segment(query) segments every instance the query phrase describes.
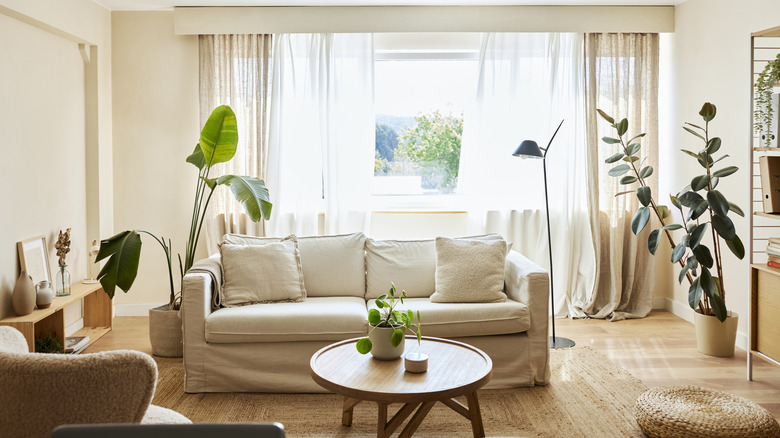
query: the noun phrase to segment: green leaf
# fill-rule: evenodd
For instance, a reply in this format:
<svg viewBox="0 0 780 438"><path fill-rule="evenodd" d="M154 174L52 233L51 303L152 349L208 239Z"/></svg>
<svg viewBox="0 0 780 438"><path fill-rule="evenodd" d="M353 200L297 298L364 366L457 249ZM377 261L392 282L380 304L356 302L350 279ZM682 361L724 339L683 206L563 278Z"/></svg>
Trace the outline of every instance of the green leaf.
<svg viewBox="0 0 780 438"><path fill-rule="evenodd" d="M614 177L616 177L624 174L630 170L630 166L626 164L621 164L619 165L614 167L608 171L608 175Z"/></svg>
<svg viewBox="0 0 780 438"><path fill-rule="evenodd" d="M725 301L723 299L719 294L715 294L714 296L710 297L710 303L713 310L717 319L721 322L725 321L728 315L728 312L725 305Z"/></svg>
<svg viewBox="0 0 780 438"><path fill-rule="evenodd" d="M697 159L698 161L700 158L701 157L697 154L691 151L683 149L681 149L682 152Z"/></svg>
<svg viewBox="0 0 780 438"><path fill-rule="evenodd" d="M663 229L668 230L675 230L682 229L683 227L682 225L674 223L675 224L669 224L664 226Z"/></svg>
<svg viewBox="0 0 780 438"><path fill-rule="evenodd" d="M706 101L703 105L699 113L706 122L713 120L716 114L716 106Z"/></svg>
<svg viewBox="0 0 780 438"><path fill-rule="evenodd" d="M699 278L696 278L693 282L689 288L689 294L688 296L689 304L692 309L697 309L698 305L701 300L702 293L702 289L699 283Z"/></svg>
<svg viewBox="0 0 780 438"><path fill-rule="evenodd" d="M707 211L708 205L709 205L707 201L703 199L692 203L689 211L687 220L695 220L699 218L703 213Z"/></svg>
<svg viewBox="0 0 780 438"><path fill-rule="evenodd" d="M640 150L641 146L639 143L631 143L633 144L629 144L626 148L626 155L630 156L634 155Z"/></svg>
<svg viewBox="0 0 780 438"><path fill-rule="evenodd" d="M202 179L205 183L210 189L211 190L215 190L213 189L217 186L216 179L212 178L206 178L202 176L199 178Z"/></svg>
<svg viewBox="0 0 780 438"><path fill-rule="evenodd" d="M651 254L655 255L658 246L660 242L661 235L662 229L657 229L652 231L649 235L648 240L648 248Z"/></svg>
<svg viewBox="0 0 780 438"><path fill-rule="evenodd" d="M681 208L681 204L679 199L676 196L670 195L670 199L673 205L677 208Z"/></svg>
<svg viewBox="0 0 780 438"><path fill-rule="evenodd" d="M100 271L97 277L105 291L112 300L114 296L116 286L125 292L129 291L137 275L140 258L142 243L140 235L135 231L127 230L102 241L95 262L108 258L106 263Z"/></svg>
<svg viewBox="0 0 780 438"><path fill-rule="evenodd" d="M271 214L272 206L270 199L268 190L265 185L263 180L256 178L247 176L225 175L217 178L217 184L229 186L237 201L243 205L246 212L252 221L258 222L262 219L268 220Z"/></svg>
<svg viewBox="0 0 780 438"><path fill-rule="evenodd" d="M740 260L744 258L745 254L745 250L744 246L739 237L736 234L732 240L726 240L727 245L734 255Z"/></svg>
<svg viewBox="0 0 780 438"><path fill-rule="evenodd" d="M693 250L699 245L705 233L707 226L706 222L696 226L692 232L690 233L691 237L690 238L689 245Z"/></svg>
<svg viewBox="0 0 780 438"><path fill-rule="evenodd" d="M404 333L402 329L397 329L395 330L394 330L391 336L391 343L393 347L397 347L404 339Z"/></svg>
<svg viewBox="0 0 780 438"><path fill-rule="evenodd" d="M656 207L662 219L665 219L671 215L670 209L667 206L663 205L659 205Z"/></svg>
<svg viewBox="0 0 780 438"><path fill-rule="evenodd" d="M639 175L642 178L646 178L653 174L653 167L649 166L646 166L640 170Z"/></svg>
<svg viewBox="0 0 780 438"><path fill-rule="evenodd" d="M620 179L620 183L626 185L631 184L637 181L637 179L635 176L631 175L626 175L628 176L625 176Z"/></svg>
<svg viewBox="0 0 780 438"><path fill-rule="evenodd" d="M686 264L683 268L682 267L678 276L678 283L681 284L687 273L689 269L688 265ZM692 258L694 257L689 257L689 261Z"/></svg>
<svg viewBox="0 0 780 438"><path fill-rule="evenodd" d="M714 161L713 160L713 164L717 163L722 160L730 156L727 154L726 154L722 156L721 157Z"/></svg>
<svg viewBox="0 0 780 438"><path fill-rule="evenodd" d="M627 191L623 191L619 192L614 195L616 197L627 194L632 194L636 192L633 190L629 190Z"/></svg>
<svg viewBox="0 0 780 438"><path fill-rule="evenodd" d="M620 142L620 140L615 138L605 136L605 137L602 138L602 142L603 141L608 144L615 144Z"/></svg>
<svg viewBox="0 0 780 438"><path fill-rule="evenodd" d="M357 351L361 354L366 354L370 352L372 348L372 344L370 340L367 338L362 338L357 341L356 346Z"/></svg>
<svg viewBox="0 0 780 438"><path fill-rule="evenodd" d="M203 169L203 167L207 164L204 157L200 144L196 144L195 148L192 154L186 158L186 162L188 162L194 165L199 169Z"/></svg>
<svg viewBox="0 0 780 438"><path fill-rule="evenodd" d="M421 322L420 313L418 309L417 314L417 320L419 324Z"/></svg>
<svg viewBox="0 0 780 438"><path fill-rule="evenodd" d="M699 285L700 284L704 292L709 296L711 296L715 290L716 286L714 284L713 278L708 268L702 268L701 272L700 277Z"/></svg>
<svg viewBox="0 0 780 438"><path fill-rule="evenodd" d="M691 191L687 191L678 196L679 201L681 205L689 208L695 203L697 203L705 199L701 195L695 192Z"/></svg>
<svg viewBox="0 0 780 438"><path fill-rule="evenodd" d="M368 321L370 325L375 326L379 325L379 324L381 320L381 316L380 312L376 309L370 309L368 312ZM377 300L376 302L377 306L381 308L383 306L380 306L381 302L381 301Z"/></svg>
<svg viewBox="0 0 780 438"><path fill-rule="evenodd" d="M738 171L738 167L734 166L729 166L714 172L713 173L712 175L716 177L723 177L728 176Z"/></svg>
<svg viewBox="0 0 780 438"><path fill-rule="evenodd" d="M715 189L717 186L719 182L720 178L716 177L712 177L710 181L711 181L711 189Z"/></svg>
<svg viewBox="0 0 780 438"><path fill-rule="evenodd" d="M729 206L731 211L742 217L744 217L744 213L741 208L736 205L736 204L729 202Z"/></svg>
<svg viewBox="0 0 780 438"><path fill-rule="evenodd" d="M720 237L728 241L733 239L737 235L732 220L725 216L721 216L716 214L712 218L712 225Z"/></svg>
<svg viewBox="0 0 780 438"><path fill-rule="evenodd" d="M683 126L683 129L701 139L701 140L705 140L705 139L702 135L695 131L685 126Z"/></svg>
<svg viewBox="0 0 780 438"><path fill-rule="evenodd" d="M677 263L678 261L682 259L686 252L686 246L684 242L679 242L675 247L672 252L671 258L671 262L673 263Z"/></svg>
<svg viewBox="0 0 780 438"><path fill-rule="evenodd" d="M714 262L709 248L702 244L699 244L693 251L694 254L698 262L703 266L708 268L712 268Z"/></svg>
<svg viewBox="0 0 780 438"><path fill-rule="evenodd" d="M728 202L724 196L720 192L716 190L712 190L707 193L707 199L710 206L714 213L721 216L727 216L730 207Z"/></svg>
<svg viewBox="0 0 780 438"><path fill-rule="evenodd" d="M630 163L632 163L638 161L639 161L640 158L636 156L628 156L623 158L623 161Z"/></svg>
<svg viewBox="0 0 780 438"><path fill-rule="evenodd" d="M214 109L208 119L201 132L199 143L207 166L211 166L218 163L226 162L232 159L236 152L238 140L237 122L235 115L230 107L225 105L221 105Z"/></svg>
<svg viewBox="0 0 780 438"><path fill-rule="evenodd" d="M718 151L720 149L722 141L719 137L713 137L708 141L706 149L707 153L711 155Z"/></svg>
<svg viewBox="0 0 780 438"><path fill-rule="evenodd" d="M609 123L612 125L615 123L613 118L608 115L603 111L601 109L597 109L597 111L601 116L603 118Z"/></svg>
<svg viewBox="0 0 780 438"><path fill-rule="evenodd" d="M611 164L620 160L625 156L622 152L620 152L611 156L605 160L605 163Z"/></svg>
<svg viewBox="0 0 780 438"><path fill-rule="evenodd" d="M693 124L689 122L685 122L685 124L693 127L698 129L702 131L706 131L705 130L703 127Z"/></svg>
<svg viewBox="0 0 780 438"><path fill-rule="evenodd" d="M388 297L387 296L386 294L384 294L380 295L377 299L378 300L384 300Z"/></svg>
<svg viewBox="0 0 780 438"><path fill-rule="evenodd" d="M631 228L634 234L636 235L640 233L646 225L649 219L650 215L650 211L648 207L640 207L637 211L633 218L631 222Z"/></svg>
<svg viewBox="0 0 780 438"><path fill-rule="evenodd" d="M376 306L380 309L381 309L387 306L388 307L386 302L380 299L376 299L375 302Z"/></svg>
<svg viewBox="0 0 780 438"><path fill-rule="evenodd" d="M633 141L637 139L645 136L647 134L645 133L641 133L631 138L628 142L629 144L633 142Z"/></svg>
<svg viewBox="0 0 780 438"><path fill-rule="evenodd" d="M650 204L651 196L651 190L649 186L643 186L636 189L637 198L638 198L642 205L646 207Z"/></svg>
<svg viewBox="0 0 780 438"><path fill-rule="evenodd" d="M708 175L701 175L693 178L691 182L691 189L694 191L698 191L708 187L710 179Z"/></svg>
<svg viewBox="0 0 780 438"><path fill-rule="evenodd" d="M628 120L624 117L616 126L618 136L622 136L627 132L628 126Z"/></svg>

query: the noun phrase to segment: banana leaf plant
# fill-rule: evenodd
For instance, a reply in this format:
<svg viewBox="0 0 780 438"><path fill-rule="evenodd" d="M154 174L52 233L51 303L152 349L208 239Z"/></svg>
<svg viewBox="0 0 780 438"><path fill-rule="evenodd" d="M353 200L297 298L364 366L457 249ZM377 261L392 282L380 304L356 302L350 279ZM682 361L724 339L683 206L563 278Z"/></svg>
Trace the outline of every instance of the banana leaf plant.
<svg viewBox="0 0 780 438"><path fill-rule="evenodd" d="M215 189L219 186L229 186L237 201L241 203L250 219L256 222L270 217L272 206L264 181L256 178L247 176L225 175L210 179L210 170L216 164L230 161L235 156L238 140L237 121L234 113L230 107L223 105L214 109L201 132L199 141L191 155L186 158L186 162L193 164L198 170L193 209L184 260L178 255L180 278L189 270L195 261L195 255L207 208ZM108 296L113 299L116 287L128 292L137 276L142 246L141 233L149 235L161 245L166 256L170 288L169 309L179 308L180 296L175 291L173 276L171 241L157 236L146 230L136 229L123 231L101 242L96 261L107 259L97 277Z"/></svg>
<svg viewBox="0 0 780 438"><path fill-rule="evenodd" d="M727 166L716 170L714 166L729 155L722 155L715 159L714 154L720 150L722 142L719 137L710 137L709 124L716 116L716 106L705 102L699 113L704 122L704 127L686 122L683 128L701 142L702 148L698 152L682 149L683 153L696 159L703 169L702 173L692 178L691 183L674 196L669 195L671 203L679 211L682 223L675 223L667 206L657 204L647 180L653 173L653 167L642 165L639 153L641 149L640 140L646 133L641 133L627 140L628 122L625 118L618 122L601 110L596 111L617 131L617 137L603 137L602 141L609 145L619 145L619 151L604 161L609 164L622 162L608 170L608 175L620 178L620 184L632 186L630 190L619 192L616 196L635 194L641 205L634 214L631 223L631 231L637 236L650 222L651 214L656 217L660 226L649 233L648 248L653 256L664 237L672 249L671 262L681 265L677 282L687 279L689 286L688 302L690 306L705 315L715 315L722 323L728 314L725 302L725 291L722 262L723 242L738 259L745 258L745 249L728 214L733 213L744 217L743 211L716 189L722 179L738 171L737 166ZM708 242L713 248L704 245L703 240L708 230L711 236ZM683 230L676 244L672 231Z"/></svg>

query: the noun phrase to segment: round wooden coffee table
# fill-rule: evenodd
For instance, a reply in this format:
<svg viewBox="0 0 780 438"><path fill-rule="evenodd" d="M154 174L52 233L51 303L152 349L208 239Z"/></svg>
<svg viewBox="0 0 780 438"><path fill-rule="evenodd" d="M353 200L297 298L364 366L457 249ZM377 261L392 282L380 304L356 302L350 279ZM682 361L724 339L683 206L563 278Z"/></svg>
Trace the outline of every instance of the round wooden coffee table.
<svg viewBox="0 0 780 438"><path fill-rule="evenodd" d="M415 337L407 337L406 349L424 351L429 357L427 372L418 374L405 372L403 358L391 361L375 360L370 354L362 355L357 352L355 345L358 339L351 339L326 346L313 355L310 362L311 375L315 382L324 388L344 396L342 422L346 426L351 426L354 406L363 401L374 401L378 403L377 438L389 437L414 411L413 415L398 437L411 437L433 406L438 401L470 420L474 437L485 437L476 391L487 383L492 376L492 361L487 354L470 345L446 339L427 337L422 337L422 345L418 347ZM388 422L388 403L405 403ZM467 406L452 398L466 395Z"/></svg>

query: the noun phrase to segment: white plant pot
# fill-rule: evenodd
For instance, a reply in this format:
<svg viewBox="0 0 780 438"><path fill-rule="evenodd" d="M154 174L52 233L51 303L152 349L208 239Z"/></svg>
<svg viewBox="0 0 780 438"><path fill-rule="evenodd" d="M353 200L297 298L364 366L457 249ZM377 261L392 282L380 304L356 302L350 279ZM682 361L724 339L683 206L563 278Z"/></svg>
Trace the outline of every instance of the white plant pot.
<svg viewBox="0 0 780 438"><path fill-rule="evenodd" d="M391 336L395 329L387 327L377 327L370 332L369 337L372 344L371 355L378 360L395 360L400 358L404 354L405 339L395 348L391 343Z"/></svg>
<svg viewBox="0 0 780 438"><path fill-rule="evenodd" d="M149 325L150 339L153 355L163 357L183 357L182 332L182 326L177 310L170 310L167 304L149 310Z"/></svg>
<svg viewBox="0 0 780 438"><path fill-rule="evenodd" d="M708 316L695 311L694 318L698 351L702 354L719 357L732 357L734 353L736 334L738 322L738 315L734 312L729 312L725 321L721 322L714 316Z"/></svg>

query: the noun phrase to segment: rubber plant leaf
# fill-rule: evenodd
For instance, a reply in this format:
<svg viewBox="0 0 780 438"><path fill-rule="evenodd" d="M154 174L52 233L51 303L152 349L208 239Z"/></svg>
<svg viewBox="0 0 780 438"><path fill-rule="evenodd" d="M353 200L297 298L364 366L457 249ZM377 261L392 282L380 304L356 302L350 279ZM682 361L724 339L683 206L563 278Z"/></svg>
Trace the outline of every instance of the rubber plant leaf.
<svg viewBox="0 0 780 438"><path fill-rule="evenodd" d="M720 192L716 190L711 190L707 192L707 199L710 206L714 213L721 216L727 216L730 206L728 202L724 196Z"/></svg>
<svg viewBox="0 0 780 438"><path fill-rule="evenodd" d="M97 278L110 298L114 297L116 286L126 292L130 289L137 275L140 258L142 244L140 235L134 231L128 230L101 241L100 248L95 261L97 262L107 258L107 261L99 273Z"/></svg>
<svg viewBox="0 0 780 438"><path fill-rule="evenodd" d="M733 222L729 218L725 216L721 216L716 214L712 218L712 226L720 236L727 241L732 240L736 235L736 231Z"/></svg>
<svg viewBox="0 0 780 438"><path fill-rule="evenodd" d="M650 216L650 211L648 207L640 207L637 211L633 218L631 222L631 226L632 232L636 235L640 233L644 228L649 220Z"/></svg>
<svg viewBox="0 0 780 438"><path fill-rule="evenodd" d="M650 204L651 198L651 188L648 186L641 186L636 190L636 194L638 199L642 205L646 207Z"/></svg>
<svg viewBox="0 0 780 438"><path fill-rule="evenodd" d="M603 118L608 122L614 125L614 119L608 115L603 111L601 109L597 109L597 111L600 115Z"/></svg>
<svg viewBox="0 0 780 438"><path fill-rule="evenodd" d="M705 233L707 226L706 222L696 226L690 234L690 238L689 245L694 250L700 243Z"/></svg>
<svg viewBox="0 0 780 438"><path fill-rule="evenodd" d="M648 238L648 248L651 254L655 255L658 246L660 242L661 233L661 229L656 229L651 232Z"/></svg>
<svg viewBox="0 0 780 438"><path fill-rule="evenodd" d="M261 219L269 220L271 213L272 205L270 201L269 193L264 183L264 181L253 177L230 175L224 175L216 179L216 185L225 185L229 186L237 201L243 205L246 212L252 221L258 222Z"/></svg>
<svg viewBox="0 0 780 438"><path fill-rule="evenodd" d="M745 255L745 250L744 246L739 237L739 236L735 235L733 239L726 241L727 245L734 255L741 260Z"/></svg>
<svg viewBox="0 0 780 438"><path fill-rule="evenodd" d="M236 117L231 108L225 105L221 105L213 110L202 130L200 135L199 144L205 159L206 165L210 166L219 163L226 162L232 159L236 152L238 140L237 122Z"/></svg>
<svg viewBox="0 0 780 438"><path fill-rule="evenodd" d="M692 283L689 289L689 293L688 298L690 307L694 309L698 306L698 304L701 300L702 293L702 289L699 284L699 278L696 278Z"/></svg>

